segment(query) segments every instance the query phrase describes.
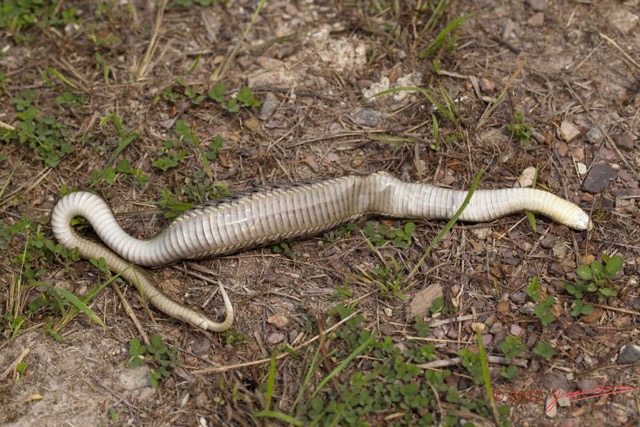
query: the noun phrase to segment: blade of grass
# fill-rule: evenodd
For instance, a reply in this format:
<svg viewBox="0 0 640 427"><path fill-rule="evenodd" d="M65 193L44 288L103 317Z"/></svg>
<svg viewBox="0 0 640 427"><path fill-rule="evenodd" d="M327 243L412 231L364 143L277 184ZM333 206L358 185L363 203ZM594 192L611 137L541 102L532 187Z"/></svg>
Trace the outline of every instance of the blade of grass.
<svg viewBox="0 0 640 427"><path fill-rule="evenodd" d="M484 171L480 170L475 176L468 191L467 195L461 205L440 233L434 238L429 246L406 278L407 281L412 278L417 272L419 268L433 249L452 228L458 220L462 213L466 208L470 201L480 181Z"/></svg>
<svg viewBox="0 0 640 427"><path fill-rule="evenodd" d="M264 412L269 412L271 401L273 394L275 386L276 361L275 355L272 355L269 367L267 382L266 399Z"/></svg>
<svg viewBox="0 0 640 427"><path fill-rule="evenodd" d="M422 59L437 52L442 46L445 42L447 36L452 32L460 28L464 22L472 16L472 14L466 14L450 22L436 37L429 47L421 52L417 55Z"/></svg>
<svg viewBox="0 0 640 427"><path fill-rule="evenodd" d="M211 74L210 79L212 81L216 81L222 79L226 73L230 65L236 56L239 50L241 45L244 41L251 30L259 15L259 14L266 4L266 0L261 0L251 18L249 23L243 32L241 38L231 52L225 59L221 67L218 68Z"/></svg>
<svg viewBox="0 0 640 427"><path fill-rule="evenodd" d="M55 89L58 87L50 80L48 76L50 75L55 77L61 81L68 86L74 89L79 89L78 85L77 85L72 82L61 73L57 70L52 68L46 68L42 74L43 79L51 86Z"/></svg>
<svg viewBox="0 0 640 427"><path fill-rule="evenodd" d="M492 387L489 370L487 357L481 333L477 330L476 334L478 345L478 352L480 359L481 363L483 380L485 387L488 402L492 412L496 425L500 425L500 418L499 414L493 395Z"/></svg>
<svg viewBox="0 0 640 427"><path fill-rule="evenodd" d="M350 362L361 353L375 340L375 336L371 335L370 337L357 348L346 358L331 372L320 382L311 396L310 399L313 399L316 395L327 383L329 381L347 367Z"/></svg>
<svg viewBox="0 0 640 427"><path fill-rule="evenodd" d="M266 410L255 413L254 416L259 417L267 417L277 419L291 425L298 426L302 426L303 424L302 422L291 416L281 412L277 411L269 411Z"/></svg>
<svg viewBox="0 0 640 427"><path fill-rule="evenodd" d="M81 299L71 292L65 289L54 286L50 287L50 289L54 290L62 296L78 310L86 315L91 319L100 325L105 329L107 329L107 326Z"/></svg>

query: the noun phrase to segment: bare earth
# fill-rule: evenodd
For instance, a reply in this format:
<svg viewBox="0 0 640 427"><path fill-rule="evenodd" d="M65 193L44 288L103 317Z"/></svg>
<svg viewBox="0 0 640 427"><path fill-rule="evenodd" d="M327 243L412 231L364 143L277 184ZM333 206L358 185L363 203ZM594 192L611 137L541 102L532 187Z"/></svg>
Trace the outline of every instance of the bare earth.
<svg viewBox="0 0 640 427"><path fill-rule="evenodd" d="M90 305L109 328L105 330L82 314L60 330L61 343L45 331L60 318L59 312L42 310L29 317L14 338L5 320L0 337L0 424L9 426L124 425L261 425L252 414L263 408L258 391L266 381L267 363L204 374L198 371L265 359L282 343L296 345L314 337L327 313L338 304L335 288L350 288L345 304L361 299L357 307L367 328L400 343L408 335L407 310L414 295L432 285L442 285L448 311L440 314L431 330L440 360L458 356L461 348L477 349L472 323L481 323L488 354L501 357L500 344L506 335L518 335L526 346L519 375L510 383L497 374L498 365L490 365L494 389L519 391L590 390L603 384L640 388L639 364L617 364L620 347L638 342L640 238L640 43L640 1L457 1L432 31L422 31L430 13L417 14L415 1L401 2L399 10L340 1L270 2L258 15L243 43L239 40L252 19L257 2L239 1L226 5L171 7L161 17L152 1L120 6L98 17L92 2L63 2L80 10L81 24L23 30L28 40L19 44L10 32L0 32L0 68L8 76L0 92L0 123L16 126L18 111L13 99L28 90L36 90L35 106L70 129L68 140L76 148L51 169L25 143L5 143L0 164L0 216L5 225L13 225L23 216L42 221L45 237L52 238L46 219L65 186L96 191L108 200L126 231L140 238L152 236L168 222L154 205L165 189L184 202L215 197L211 182L225 184L231 192L254 186L385 170L405 180L424 181L454 188L468 188L476 172L486 168L480 188L512 187L526 167L538 168L537 184L590 210L595 226L590 232L576 232L538 216L535 233L523 214L484 224L458 224L436 247L416 274L401 287L406 298L382 297L376 287L356 278L383 263L357 230L335 238L320 236L293 243L291 256L277 254L269 247L215 259L181 263L152 272L167 293L220 319L223 315L216 284L221 279L238 311L233 334L205 333L144 306L132 285L107 286ZM543 402L497 402L510 405L509 419L517 426L637 425L640 419L638 390L574 402L549 415ZM602 258L602 254L623 256L625 269L614 280L621 290L586 317L573 317L563 283L575 279L578 263ZM127 369L128 341L145 333L180 349L180 365L158 388L149 387L146 368ZM178 140L174 125L177 118L193 129L203 147L210 147L217 135L224 140L220 154L210 160L211 178L208 184L199 153L190 144L176 167L163 171L153 166L165 139ZM108 277L89 263L41 259L34 264L45 269L39 281L81 294ZM25 235L16 235L4 242L0 262L0 316L13 312L12 284L27 284L18 258L25 249ZM229 95L248 85L263 106L228 113L214 101L191 102L184 89L211 89L217 80L225 82ZM416 262L445 222L418 222L410 248L381 248L382 256ZM556 297L555 321L543 328L538 318L521 310L528 300L523 290L538 275L544 294ZM414 91L369 98L387 88L411 86L427 87L437 94L449 93L458 112L457 123L437 112L432 102ZM285 358L278 365L277 409L286 413L298 390L288 370L305 359ZM454 41L421 60L419 56L450 21L471 12ZM119 173L112 184L91 174L125 160L150 178L141 184L130 174ZM465 368L452 364L452 380L461 391L483 400L484 388L469 381ZM137 138L109 163L122 138L111 121L101 122L112 111ZM534 132L525 145L507 128L519 111ZM536 356L531 351L540 340L551 343L556 352L550 360ZM87 97L84 103L71 106L54 101L66 90ZM41 287L21 290L22 311L45 290ZM45 69L55 69L76 86L75 90L50 74L53 86L43 79ZM15 361L29 363L19 380L14 377ZM279 328L271 316L281 313L289 323ZM438 140L432 131L434 111L439 123ZM472 419L477 425L489 425L491 419ZM124 301L132 307L133 317L125 314ZM97 61L98 52L111 71ZM594 168L604 175L589 175Z"/></svg>

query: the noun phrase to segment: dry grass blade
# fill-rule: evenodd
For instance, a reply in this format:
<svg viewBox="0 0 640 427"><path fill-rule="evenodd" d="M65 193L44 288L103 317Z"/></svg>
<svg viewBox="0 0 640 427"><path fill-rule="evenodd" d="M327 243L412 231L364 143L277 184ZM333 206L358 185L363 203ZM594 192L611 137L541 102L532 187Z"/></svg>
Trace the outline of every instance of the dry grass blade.
<svg viewBox="0 0 640 427"><path fill-rule="evenodd" d="M162 25L164 16L164 12L168 2L168 0L161 0L157 11L154 29L144 56L137 69L134 77L136 82L144 79L148 71L148 68L154 53L156 52L158 38Z"/></svg>
<svg viewBox="0 0 640 427"><path fill-rule="evenodd" d="M600 37L607 41L610 44L614 47L623 55L625 59L635 66L636 68L640 69L640 64L636 61L623 49L615 41L604 34L603 33L599 33Z"/></svg>

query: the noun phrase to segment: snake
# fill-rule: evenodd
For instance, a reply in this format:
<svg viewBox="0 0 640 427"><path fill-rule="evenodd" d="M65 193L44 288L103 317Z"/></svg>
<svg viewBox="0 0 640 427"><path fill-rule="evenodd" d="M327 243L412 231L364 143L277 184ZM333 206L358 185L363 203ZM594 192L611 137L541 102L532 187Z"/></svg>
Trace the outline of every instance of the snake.
<svg viewBox="0 0 640 427"><path fill-rule="evenodd" d="M412 219L451 219L462 205L469 192L417 182L405 182L386 172L377 172L367 175L351 175L309 182L267 186L242 192L196 206L182 213L152 239L144 240L131 236L120 226L107 202L91 192L80 191L67 194L56 203L51 214L51 229L57 241L67 249L78 249L79 256L84 259L103 258L108 269L135 285L144 298L159 310L170 316L202 329L217 332L229 329L235 320L233 306L221 282L219 286L227 317L221 322L216 322L200 311L177 302L158 288L143 267L158 267L182 260L224 255L281 241L314 235L365 216L377 216ZM459 217L460 221L485 222L523 211L537 213L576 230L586 230L593 227L589 215L576 204L543 190L528 188L507 188L501 189L476 190ZM72 225L72 219L82 216L89 222L104 245L79 234Z"/></svg>

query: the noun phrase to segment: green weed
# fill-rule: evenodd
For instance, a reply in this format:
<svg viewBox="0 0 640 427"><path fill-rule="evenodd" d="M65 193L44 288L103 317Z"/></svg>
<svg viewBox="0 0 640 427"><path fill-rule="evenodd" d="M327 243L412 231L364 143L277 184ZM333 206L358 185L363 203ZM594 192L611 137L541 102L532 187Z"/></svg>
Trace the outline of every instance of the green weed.
<svg viewBox="0 0 640 427"><path fill-rule="evenodd" d="M233 346L239 346L248 342L250 337L234 329L229 329L221 333L226 345Z"/></svg>
<svg viewBox="0 0 640 427"><path fill-rule="evenodd" d="M166 218L170 219L174 218L178 216L182 213L192 208L194 205L193 203L179 202L175 196L169 191L165 189L161 189L161 199L156 204L167 211L164 215Z"/></svg>
<svg viewBox="0 0 640 427"><path fill-rule="evenodd" d="M393 229L390 228L381 223L369 221L362 230L365 235L371 242L375 246L382 246L389 241L394 246L400 248L405 248L411 245L412 241L412 235L416 228L415 223L411 222L406 223L403 228Z"/></svg>
<svg viewBox="0 0 640 427"><path fill-rule="evenodd" d="M251 88L247 87L242 88L234 97L228 95L226 85L220 82L207 92L209 98L217 102L220 106L222 108L230 113L235 113L239 111L241 107L257 107L261 105L261 103L253 97Z"/></svg>
<svg viewBox="0 0 640 427"><path fill-rule="evenodd" d="M230 194L230 193L226 185L222 183L214 182L211 178L207 176L206 172L202 170L196 170L193 174L193 176L185 179L185 183L181 188L181 193L197 204L201 204L207 201L226 196Z"/></svg>
<svg viewBox="0 0 640 427"><path fill-rule="evenodd" d="M519 140L522 146L526 146L530 145L530 139L533 133L532 129L530 124L526 123L524 117L523 113L519 112L515 112L512 122L508 124L508 129L517 140Z"/></svg>
<svg viewBox="0 0 640 427"><path fill-rule="evenodd" d="M273 252L277 254L282 254L292 259L296 256L295 255L292 249L294 244L295 243L289 242L283 242L273 246Z"/></svg>
<svg viewBox="0 0 640 427"><path fill-rule="evenodd" d="M520 355L526 348L525 344L521 342L520 338L516 336L507 336L502 342L500 347L502 352L505 356L508 363L512 363L514 359ZM505 378L510 380L515 378L518 373L518 366L510 365L506 367L501 367L500 371L500 375Z"/></svg>
<svg viewBox="0 0 640 427"><path fill-rule="evenodd" d="M111 184L115 183L119 174L133 177L138 184L142 186L150 179L149 175L145 174L141 168L133 168L128 159L121 159L116 166L117 167L108 166L101 169L92 170L87 180L87 183L92 186L99 185L103 183Z"/></svg>
<svg viewBox="0 0 640 427"><path fill-rule="evenodd" d="M533 353L534 353L546 359L550 359L554 355L555 351L551 345L552 344L550 344L546 342L539 342L533 349Z"/></svg>
<svg viewBox="0 0 640 427"><path fill-rule="evenodd" d="M276 362L273 358L261 389L263 410L255 413L256 417L282 421L291 425L318 426L356 426L377 425L384 419L384 425L393 426L435 425L454 426L460 422L455 411L470 411L486 417L489 413L488 405L483 401L468 398L444 380L453 374L448 370L424 370L416 365L437 359L435 343L424 344L418 340L404 341L399 345L390 336L380 337L361 326L364 319L361 315L353 316L353 310L340 305L334 310L343 319L352 316L342 327L324 337L307 364L306 372L300 372L299 393L289 407L282 404L276 406L274 401L278 391L276 376ZM427 336L429 327L425 324L416 324L417 331L420 336ZM327 372L321 368L328 365L335 366Z"/></svg>
<svg viewBox="0 0 640 427"><path fill-rule="evenodd" d="M55 117L43 116L41 112L33 103L37 97L37 92L29 90L24 92L13 100L17 113L19 124L11 130L0 126L0 141L7 143L16 142L26 145L34 151L36 159L44 162L46 166L55 167L64 156L74 151L72 132L63 124L56 121Z"/></svg>
<svg viewBox="0 0 640 427"><path fill-rule="evenodd" d="M457 35L464 22L470 18L473 14L466 14L452 21L441 31L438 34L428 47L419 53L419 58L425 58L435 54L443 48L453 48L457 41Z"/></svg>
<svg viewBox="0 0 640 427"><path fill-rule="evenodd" d="M581 265L576 269L576 273L579 279L573 283L566 282L564 286L566 291L576 298L572 304L571 315L576 316L592 313L593 306L581 300L585 297L597 298L598 302L602 302L609 297L614 297L618 295L619 285L614 283L614 279L623 268L624 260L621 256L609 256L603 253L603 258L604 264L596 260L587 265Z"/></svg>
<svg viewBox="0 0 640 427"><path fill-rule="evenodd" d="M129 358L127 363L127 367L136 367L146 364L150 366L149 373L149 377L150 385L155 388L162 382L170 376L172 372L179 364L177 347L170 347L162 343L161 337L157 335L153 335L150 339L150 345L142 345L138 338L132 338L129 342Z"/></svg>
<svg viewBox="0 0 640 427"><path fill-rule="evenodd" d="M552 311L553 305L557 302L555 298L551 296L543 297L538 277L534 276L528 285L526 291L527 295L537 304L534 307L534 312L539 319L540 319L543 326L547 326L555 320L555 317Z"/></svg>
<svg viewBox="0 0 640 427"><path fill-rule="evenodd" d="M15 36L24 30L36 25L42 28L49 26L57 26L80 22L77 9L73 7L62 9L59 17L55 14L59 1L27 0L5 0L0 5L0 28L7 31Z"/></svg>
<svg viewBox="0 0 640 427"><path fill-rule="evenodd" d="M180 143L173 140L164 140L162 147L158 150L157 155L160 157L152 163L152 166L165 172L170 169L177 167L182 159L186 157L189 151L187 150L180 149Z"/></svg>

